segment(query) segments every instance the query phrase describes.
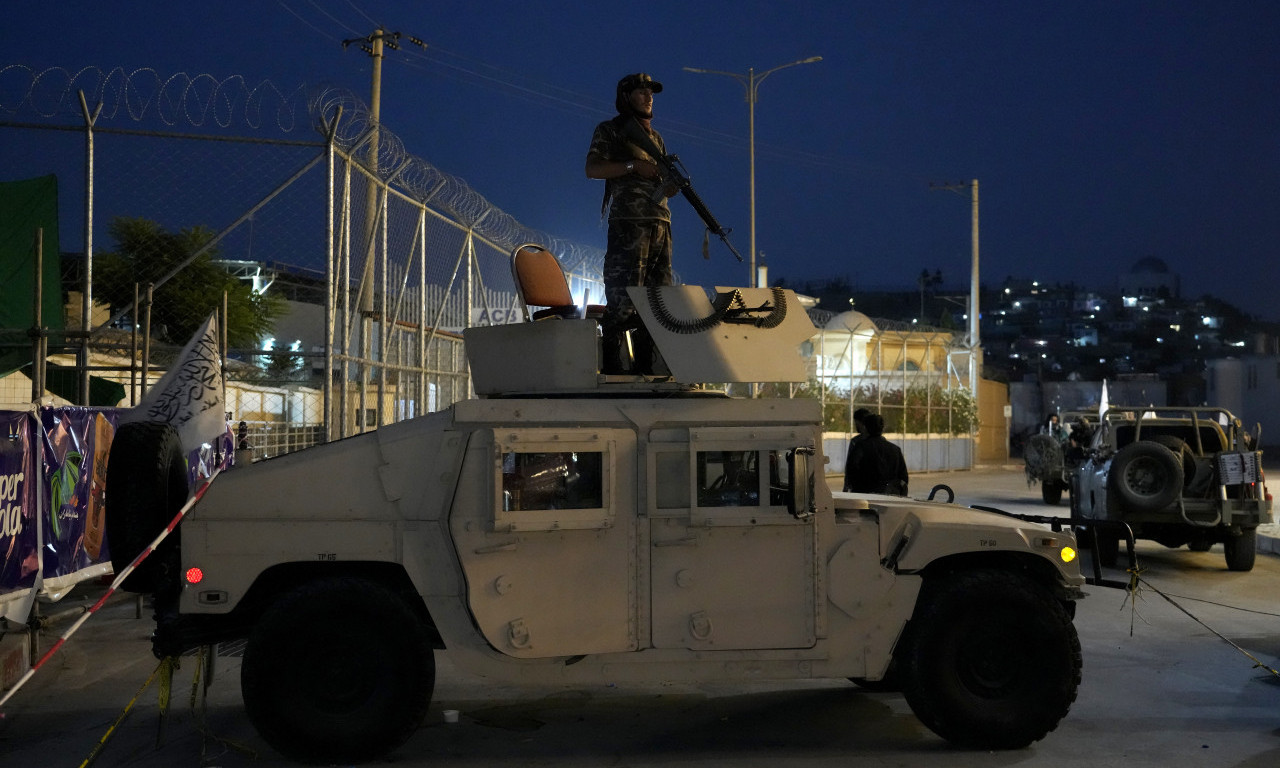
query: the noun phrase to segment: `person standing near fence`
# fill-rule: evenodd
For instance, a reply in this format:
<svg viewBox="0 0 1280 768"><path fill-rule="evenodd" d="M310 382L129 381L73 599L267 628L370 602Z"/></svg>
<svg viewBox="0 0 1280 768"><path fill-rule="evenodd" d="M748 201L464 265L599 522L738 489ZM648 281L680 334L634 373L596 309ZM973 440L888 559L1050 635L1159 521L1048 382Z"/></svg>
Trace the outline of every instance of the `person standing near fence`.
<svg viewBox="0 0 1280 768"><path fill-rule="evenodd" d="M847 464L846 490L861 493L873 493L906 496L908 491L908 471L901 448L883 437L884 419L880 414L869 414L863 419L867 434L851 446Z"/></svg>
<svg viewBox="0 0 1280 768"><path fill-rule="evenodd" d="M865 417L871 413L867 408L857 408L853 414L853 425L856 434L851 439L846 454L846 460L844 474L843 490L847 492L852 490L854 471L852 460L854 456L854 447L866 437Z"/></svg>
<svg viewBox="0 0 1280 768"><path fill-rule="evenodd" d="M635 119L661 151L665 152L664 140L652 126L653 96L663 90L662 84L643 72L624 76L617 85L615 103L619 115L596 126L586 158L585 170L587 177L606 181L601 215L607 212L609 225L603 272L607 307L602 318L602 373L623 374L625 334L631 330L634 350L633 373L653 373L656 354L652 340L639 321L626 287L672 285L672 247L668 198L678 190L666 184L656 161L623 134L626 123Z"/></svg>

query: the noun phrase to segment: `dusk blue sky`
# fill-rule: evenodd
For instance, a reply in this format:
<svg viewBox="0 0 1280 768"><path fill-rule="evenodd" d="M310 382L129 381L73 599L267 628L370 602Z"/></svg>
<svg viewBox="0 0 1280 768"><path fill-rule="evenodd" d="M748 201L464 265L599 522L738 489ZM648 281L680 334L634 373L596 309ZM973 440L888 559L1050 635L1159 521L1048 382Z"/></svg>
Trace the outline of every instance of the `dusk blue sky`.
<svg viewBox="0 0 1280 768"><path fill-rule="evenodd" d="M846 277L859 288L913 287L921 269L942 270L946 287L967 290L970 261L969 196L930 190L930 183L980 180L981 281L990 287L1011 276L1111 288L1136 260L1155 255L1181 275L1183 296L1211 293L1265 319L1280 319L1275 296L1280 280L1280 4L1262 0L869 2L748 2L651 0L642 3L313 0L198 2L12 3L0 28L0 63L74 69L89 66L270 80L283 90L331 82L367 95L371 60L340 40L369 34L377 23L428 43L388 54L384 70L382 118L412 153L455 175L528 227L602 248L601 183L584 178L583 163L593 126L613 114L614 84L627 72L645 71L664 83L653 121L690 172L696 188L745 256L748 243L748 113L742 85L728 77L684 72L685 65L747 74L815 55L824 60L776 72L761 82L756 110L757 241L775 279ZM690 206L675 199L676 267L687 283L745 285L748 271L713 237L709 262L700 257L702 228ZM0 179L30 171L30 157L19 168L0 163Z"/></svg>

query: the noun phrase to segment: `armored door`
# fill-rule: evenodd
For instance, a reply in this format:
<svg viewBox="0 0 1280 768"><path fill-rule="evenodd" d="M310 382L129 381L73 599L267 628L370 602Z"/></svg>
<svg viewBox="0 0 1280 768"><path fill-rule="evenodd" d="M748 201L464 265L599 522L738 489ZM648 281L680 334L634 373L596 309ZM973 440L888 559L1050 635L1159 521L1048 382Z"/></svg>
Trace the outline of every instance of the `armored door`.
<svg viewBox="0 0 1280 768"><path fill-rule="evenodd" d="M819 620L819 565L815 556L815 528L812 518L797 519L787 510L787 452L809 438L798 429L716 428L662 430L650 436L649 499L651 623L654 648L731 649L807 648L815 644Z"/></svg>
<svg viewBox="0 0 1280 768"><path fill-rule="evenodd" d="M470 475L483 479L490 491L485 508L456 511L450 525L466 578L467 601L480 629L493 647L512 656L531 658L628 651L637 649L636 536L634 464L635 440L632 431L601 429L521 429L473 433L467 461Z"/></svg>

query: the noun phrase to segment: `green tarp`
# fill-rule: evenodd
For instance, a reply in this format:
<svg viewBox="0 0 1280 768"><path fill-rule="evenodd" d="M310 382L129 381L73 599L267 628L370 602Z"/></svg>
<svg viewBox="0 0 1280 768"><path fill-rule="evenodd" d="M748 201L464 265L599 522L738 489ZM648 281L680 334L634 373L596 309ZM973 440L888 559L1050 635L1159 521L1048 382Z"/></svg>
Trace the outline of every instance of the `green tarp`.
<svg viewBox="0 0 1280 768"><path fill-rule="evenodd" d="M42 268L41 324L47 329L63 329L64 323L58 219L57 176L48 175L27 180L0 182L0 330L27 331L34 326L34 297L37 230L42 230ZM0 372L7 372L20 368L30 371L33 355L25 333L4 333L5 346L0 346ZM46 388L74 403L80 403L78 378L75 371L50 364L46 369ZM114 382L92 376L90 383L90 404L114 406L124 395L124 387Z"/></svg>
<svg viewBox="0 0 1280 768"><path fill-rule="evenodd" d="M47 390L73 403L79 403L80 379L78 371L74 368L47 363L45 373ZM90 376L89 385L90 390L88 405L114 407L123 400L126 394L126 387L115 381L95 376Z"/></svg>
<svg viewBox="0 0 1280 768"><path fill-rule="evenodd" d="M42 324L48 328L61 329L64 325L61 284L61 267L58 228L57 176L49 175L21 181L0 182L0 329L27 329L33 326L35 245L37 229L43 229L43 269Z"/></svg>
<svg viewBox="0 0 1280 768"><path fill-rule="evenodd" d="M0 183L0 330L5 330L0 347L0 372L31 364L33 355L26 336L12 331L27 331L34 326L34 298L37 230L43 229L42 324L45 328L60 329L64 327L58 223L57 181L54 174L32 179Z"/></svg>

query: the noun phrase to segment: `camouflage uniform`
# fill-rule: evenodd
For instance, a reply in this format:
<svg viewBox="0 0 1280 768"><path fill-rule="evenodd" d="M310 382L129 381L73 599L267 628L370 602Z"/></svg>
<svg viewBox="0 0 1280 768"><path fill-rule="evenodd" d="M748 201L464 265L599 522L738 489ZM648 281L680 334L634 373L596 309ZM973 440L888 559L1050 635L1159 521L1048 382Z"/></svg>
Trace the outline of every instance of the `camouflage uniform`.
<svg viewBox="0 0 1280 768"><path fill-rule="evenodd" d="M601 320L606 369L616 373L622 335L630 328L642 329L626 290L628 286L658 286L672 284L670 216L663 180L643 178L637 174L606 180L605 205L608 209L609 229L603 272L607 307ZM634 119L627 115L600 123L595 129L587 157L622 162L637 160L655 161L622 134L622 120ZM636 367L644 370L652 365L651 343L646 334L633 335L637 346ZM651 130L650 135L660 150L666 152L659 132Z"/></svg>

